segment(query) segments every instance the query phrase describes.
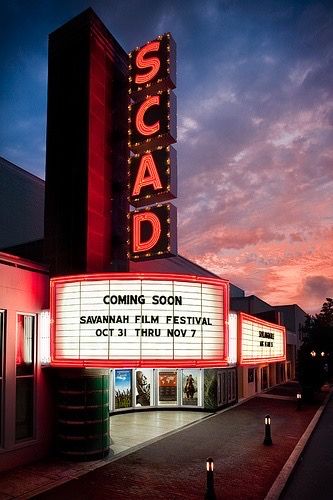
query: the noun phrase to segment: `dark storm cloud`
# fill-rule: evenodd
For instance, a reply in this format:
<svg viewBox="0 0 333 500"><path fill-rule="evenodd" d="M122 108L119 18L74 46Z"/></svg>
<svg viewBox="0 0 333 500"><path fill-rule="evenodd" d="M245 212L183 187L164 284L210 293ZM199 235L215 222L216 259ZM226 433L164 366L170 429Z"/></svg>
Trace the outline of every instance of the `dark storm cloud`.
<svg viewBox="0 0 333 500"><path fill-rule="evenodd" d="M309 295L307 296L313 297L324 300L327 297L332 297L333 293L333 279L329 278L325 276L312 276L305 279L304 286L304 294Z"/></svg>

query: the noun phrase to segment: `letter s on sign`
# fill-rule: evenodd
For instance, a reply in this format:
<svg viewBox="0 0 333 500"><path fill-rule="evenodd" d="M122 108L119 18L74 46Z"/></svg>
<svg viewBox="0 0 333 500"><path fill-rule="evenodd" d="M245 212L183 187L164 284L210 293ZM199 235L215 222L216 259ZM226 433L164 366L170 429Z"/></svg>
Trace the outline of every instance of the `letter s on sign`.
<svg viewBox="0 0 333 500"><path fill-rule="evenodd" d="M155 41L148 44L141 48L137 54L136 59L136 64L139 69L143 69L150 68L149 72L142 74L137 74L135 77L135 83L139 85L147 83L155 77L158 72L160 68L160 59L157 57L150 57L145 60L145 55L150 52L158 51L160 46L160 42Z"/></svg>

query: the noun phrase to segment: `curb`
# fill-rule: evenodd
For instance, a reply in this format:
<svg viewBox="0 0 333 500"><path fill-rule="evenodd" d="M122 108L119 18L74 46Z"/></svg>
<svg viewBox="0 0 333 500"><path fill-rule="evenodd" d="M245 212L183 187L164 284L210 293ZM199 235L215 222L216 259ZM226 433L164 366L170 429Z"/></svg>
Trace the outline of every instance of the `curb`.
<svg viewBox="0 0 333 500"><path fill-rule="evenodd" d="M296 445L293 451L274 482L267 494L264 500L278 500L282 492L298 461L300 456L304 449L320 418L331 396L332 392L330 391L323 403L319 408L309 424L307 428Z"/></svg>

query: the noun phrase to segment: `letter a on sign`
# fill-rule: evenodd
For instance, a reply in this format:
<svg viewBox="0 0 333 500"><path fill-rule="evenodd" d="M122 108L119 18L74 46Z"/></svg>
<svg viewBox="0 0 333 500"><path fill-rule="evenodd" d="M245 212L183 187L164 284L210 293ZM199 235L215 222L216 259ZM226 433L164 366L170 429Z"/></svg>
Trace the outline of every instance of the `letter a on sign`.
<svg viewBox="0 0 333 500"><path fill-rule="evenodd" d="M176 152L172 146L168 146L163 148L140 155L132 155L129 160L129 174L130 196L129 200L132 205L137 207L169 200L177 196L177 163Z"/></svg>
<svg viewBox="0 0 333 500"><path fill-rule="evenodd" d="M162 189L162 185L153 157L151 153L142 156L139 167L135 183L131 196L139 196L141 192L142 187L147 186L152 186L154 191L158 189ZM145 175L147 171L148 175Z"/></svg>

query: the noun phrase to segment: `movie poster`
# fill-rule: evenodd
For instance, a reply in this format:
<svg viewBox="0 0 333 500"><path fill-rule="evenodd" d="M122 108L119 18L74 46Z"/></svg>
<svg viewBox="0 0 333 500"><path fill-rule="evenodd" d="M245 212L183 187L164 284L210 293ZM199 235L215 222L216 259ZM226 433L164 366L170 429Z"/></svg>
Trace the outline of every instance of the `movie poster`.
<svg viewBox="0 0 333 500"><path fill-rule="evenodd" d="M138 407L150 406L152 404L151 400L152 390L152 369L141 369L136 371L136 393L135 397L136 397L135 405Z"/></svg>
<svg viewBox="0 0 333 500"><path fill-rule="evenodd" d="M126 408L132 407L132 381L131 370L124 370L120 369L115 371L115 387L114 391L115 405L115 409Z"/></svg>
<svg viewBox="0 0 333 500"><path fill-rule="evenodd" d="M182 405L198 406L198 396L199 382L200 370L191 369L187 370L182 370Z"/></svg>
<svg viewBox="0 0 333 500"><path fill-rule="evenodd" d="M177 371L159 371L159 403L177 404Z"/></svg>

